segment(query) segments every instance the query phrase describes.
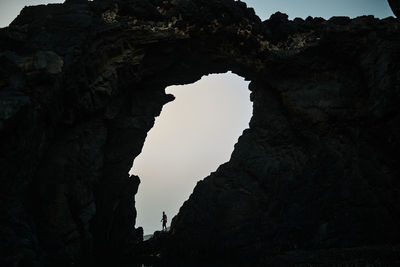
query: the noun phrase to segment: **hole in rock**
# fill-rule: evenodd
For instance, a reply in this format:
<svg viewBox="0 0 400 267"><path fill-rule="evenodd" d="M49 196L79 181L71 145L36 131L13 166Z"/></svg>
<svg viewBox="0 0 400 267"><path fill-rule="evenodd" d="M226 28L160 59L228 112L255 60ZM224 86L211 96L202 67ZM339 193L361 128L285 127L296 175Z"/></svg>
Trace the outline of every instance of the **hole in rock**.
<svg viewBox="0 0 400 267"><path fill-rule="evenodd" d="M177 214L184 201L188 199L198 181L206 177L221 165L229 160L235 144L244 129L248 128L252 112L252 105L248 88L249 83L239 76L230 72L223 74L214 74L205 76L194 84L168 87L165 92L175 95L176 99L164 106L160 116L156 118L154 127L148 133L142 152L135 160L130 173L140 176L141 182L136 198L137 219L136 226L143 226L145 235L151 234L157 230L161 230L161 219L162 211L166 212L169 226L172 218Z"/></svg>

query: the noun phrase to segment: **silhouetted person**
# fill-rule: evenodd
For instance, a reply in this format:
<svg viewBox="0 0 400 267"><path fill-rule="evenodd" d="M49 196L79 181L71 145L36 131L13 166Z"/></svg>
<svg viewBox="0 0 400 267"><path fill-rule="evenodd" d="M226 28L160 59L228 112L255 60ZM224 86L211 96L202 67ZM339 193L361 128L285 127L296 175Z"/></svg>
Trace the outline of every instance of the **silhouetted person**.
<svg viewBox="0 0 400 267"><path fill-rule="evenodd" d="M167 230L167 225L166 227L167 221L167 217L164 211L163 212L161 221L162 223L162 228L163 232L165 230Z"/></svg>

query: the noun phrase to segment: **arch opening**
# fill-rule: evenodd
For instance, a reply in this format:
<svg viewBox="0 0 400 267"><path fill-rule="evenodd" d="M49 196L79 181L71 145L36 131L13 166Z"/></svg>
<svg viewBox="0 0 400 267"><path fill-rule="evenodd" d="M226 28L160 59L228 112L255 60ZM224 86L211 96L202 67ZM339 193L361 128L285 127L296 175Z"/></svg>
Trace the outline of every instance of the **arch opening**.
<svg viewBox="0 0 400 267"><path fill-rule="evenodd" d="M166 88L166 93L175 95L175 100L165 105L160 115L156 119L153 128L149 131L141 153L134 161L130 174L138 175L141 180L138 192L135 197L137 210L136 227L143 227L145 236L151 234L157 230L162 230L160 221L163 210L168 216L168 226L171 220L178 212L184 201L188 199L198 181L202 180L221 165L229 160L235 145L245 129L249 127L253 109L248 88L249 82L231 72L222 74L213 74L204 76L196 82L186 85L170 86Z"/></svg>

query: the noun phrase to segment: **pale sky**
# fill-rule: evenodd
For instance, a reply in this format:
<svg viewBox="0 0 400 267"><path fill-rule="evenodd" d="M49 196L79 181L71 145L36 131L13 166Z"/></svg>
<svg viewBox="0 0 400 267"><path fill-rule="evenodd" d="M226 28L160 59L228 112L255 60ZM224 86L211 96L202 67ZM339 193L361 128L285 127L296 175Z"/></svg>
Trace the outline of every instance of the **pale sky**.
<svg viewBox="0 0 400 267"><path fill-rule="evenodd" d="M161 229L161 214L164 210L168 216L168 224L191 193L196 183L217 169L219 165L229 160L234 145L244 129L248 127L252 111L252 104L249 100L248 82L231 73L206 76L193 85L170 87L166 91L175 95L176 100L165 105L153 128L149 133L142 152L135 161L132 171L140 176L141 184L136 198L138 215L136 226L143 226L146 234ZM327 19L333 16L347 16L354 17L364 15L373 15L379 18L394 16L386 0L241 0L255 9L256 13L264 20L277 11L288 13L290 19L297 17L317 16ZM0 27L5 27L16 17L24 6L51 3L62 3L62 0L47 1L43 0L0 0Z"/></svg>
<svg viewBox="0 0 400 267"><path fill-rule="evenodd" d="M165 211L170 221L183 203L189 196L198 181L206 177L223 163L227 162L239 137L248 126L252 113L252 106L248 84L244 79L231 73L204 76L200 81L190 85L167 87L166 92L175 95L176 99L164 106L161 115L156 118L155 125L148 134L142 153L135 159L132 172L141 178L139 192L136 196L138 216L137 221L137 226L143 226L146 234L159 230L162 211Z"/></svg>

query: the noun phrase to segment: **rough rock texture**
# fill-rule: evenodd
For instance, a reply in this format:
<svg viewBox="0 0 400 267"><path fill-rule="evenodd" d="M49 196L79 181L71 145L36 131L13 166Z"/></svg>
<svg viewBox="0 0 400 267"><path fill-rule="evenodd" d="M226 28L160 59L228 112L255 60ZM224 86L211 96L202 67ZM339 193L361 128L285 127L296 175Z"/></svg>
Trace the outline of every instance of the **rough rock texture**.
<svg viewBox="0 0 400 267"><path fill-rule="evenodd" d="M400 243L400 186L397 156L400 136L399 92L400 72L400 24L395 18L380 20L367 16L354 19L335 17L327 21L317 18L289 20L280 12L263 22L243 2L230 0L99 0L95 1L71 0L65 3L25 8L9 27L0 30L0 266L37 266L59 264L88 263L95 259L116 261L122 255L133 258L139 250L143 234L141 229L135 229L134 196L138 189L140 178L127 176L133 160L141 151L146 135L163 105L174 98L163 91L167 85L193 83L205 74L232 71L250 80L254 112L250 125L237 144L230 160L198 185L173 222L167 245L159 249L166 258L209 260L219 258L258 263L277 262L276 254L288 262L314 263L307 251L318 251L318 262L330 261L333 255L346 254L353 247L369 247L356 255L366 255L373 250L376 255L388 255L385 262L362 258L366 264L399 264L398 249L390 246ZM353 258L349 255L343 262L350 265ZM324 248L334 254L323 253Z"/></svg>

